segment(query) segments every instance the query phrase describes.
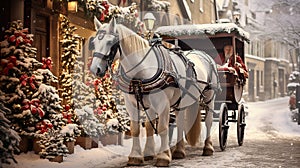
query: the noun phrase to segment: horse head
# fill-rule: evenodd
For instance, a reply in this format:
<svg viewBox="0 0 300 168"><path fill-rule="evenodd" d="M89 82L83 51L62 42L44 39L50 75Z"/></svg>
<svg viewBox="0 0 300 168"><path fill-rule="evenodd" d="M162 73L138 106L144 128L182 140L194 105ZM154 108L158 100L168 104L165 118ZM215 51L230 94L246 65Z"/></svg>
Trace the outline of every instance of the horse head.
<svg viewBox="0 0 300 168"><path fill-rule="evenodd" d="M117 50L119 46L119 42L118 35L116 30L116 26L117 26L115 18L112 19L109 24L103 24L103 26L95 16L94 21L95 28L97 32L95 37L91 37L89 43L89 48L90 50L94 50L92 62L90 69L93 74L97 76L102 77L104 76L109 66L111 66L112 62L114 61Z"/></svg>

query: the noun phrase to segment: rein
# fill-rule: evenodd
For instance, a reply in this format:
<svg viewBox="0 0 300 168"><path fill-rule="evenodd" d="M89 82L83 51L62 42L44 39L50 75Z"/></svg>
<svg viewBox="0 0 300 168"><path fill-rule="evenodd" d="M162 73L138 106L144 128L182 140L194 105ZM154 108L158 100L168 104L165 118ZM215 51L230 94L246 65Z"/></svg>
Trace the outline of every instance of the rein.
<svg viewBox="0 0 300 168"><path fill-rule="evenodd" d="M128 71L124 72L126 74L132 71L136 68L143 63L143 62L148 56L150 52L153 48L154 45L151 46L151 47L147 52L143 58L140 62L130 69Z"/></svg>

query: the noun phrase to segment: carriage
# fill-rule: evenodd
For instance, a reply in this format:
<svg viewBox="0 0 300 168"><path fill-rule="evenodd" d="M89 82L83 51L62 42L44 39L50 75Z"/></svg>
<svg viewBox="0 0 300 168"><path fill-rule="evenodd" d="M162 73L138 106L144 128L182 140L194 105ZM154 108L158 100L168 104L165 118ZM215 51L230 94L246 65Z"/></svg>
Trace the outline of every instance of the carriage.
<svg viewBox="0 0 300 168"><path fill-rule="evenodd" d="M211 24L209 30L198 29L204 25L193 25L187 29L183 26L169 27L162 27L158 29L166 41L173 43L175 47L171 49L164 46L160 38L146 40L125 26L117 23L115 17L107 24L102 25L98 19L94 17L94 22L97 32L95 36L90 38L89 46L90 50L94 50L90 69L93 74L99 77L104 77L107 71L111 70L113 61L119 60L119 70L111 75L117 80L119 89L123 92L126 109L129 114L131 122L130 127L131 135L133 136L132 149L128 157L127 165L142 165L145 160L153 159L156 155L156 166L168 166L173 158L182 159L186 156L183 134L186 133L185 139L192 146L197 144L201 131L201 111L205 111L206 136L202 155L207 156L213 155L214 150L211 137L211 130L213 119L214 106L220 109L219 117L220 139L220 144L222 151L226 148L228 129L228 122L234 121L238 123L238 142L242 146L245 126L245 114L243 104L240 103L245 82L230 72L229 67L218 71L213 59L214 54L218 54L222 44L228 43L234 46L234 50L244 59L243 41L247 39L247 34L235 25L226 25L220 29L219 25ZM177 133L177 142L172 151L170 147L167 132L169 128L169 121L171 108L176 115ZM143 152L140 141L141 111L145 114L146 143ZM160 136L160 148L158 154L155 153L154 132ZM172 30L177 31L179 27L181 31L176 36L168 36L162 33ZM215 96L221 87L223 91L219 95ZM233 110L233 114L228 116L228 110ZM213 33L213 36L208 36L209 32ZM180 51L176 46L181 47ZM218 32L223 29L223 33Z"/></svg>
<svg viewBox="0 0 300 168"><path fill-rule="evenodd" d="M186 25L168 26L159 27L156 32L162 37L163 41L168 42L173 49L188 50L194 49L204 51L214 59L220 53L221 53L225 45L232 45L235 53L244 61L245 57L244 53L244 42L249 42L249 34L235 24L231 23L218 23L216 24ZM217 94L214 105L214 121L219 121L219 142L222 152L226 148L229 125L229 122L237 122L237 139L240 146L243 144L245 127L245 112L242 98L243 92L243 88L246 82L245 78L241 78L239 74L233 73L226 67L218 67L218 75L222 91ZM234 57L232 65L235 65L236 58Z"/></svg>

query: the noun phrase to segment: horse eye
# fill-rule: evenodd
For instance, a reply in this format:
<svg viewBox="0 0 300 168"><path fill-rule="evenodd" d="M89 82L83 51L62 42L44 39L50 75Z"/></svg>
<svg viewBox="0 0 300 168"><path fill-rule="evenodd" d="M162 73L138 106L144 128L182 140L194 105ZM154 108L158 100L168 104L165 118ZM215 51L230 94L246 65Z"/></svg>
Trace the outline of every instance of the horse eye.
<svg viewBox="0 0 300 168"><path fill-rule="evenodd" d="M102 40L104 37L105 33L99 33L98 38L98 40Z"/></svg>
<svg viewBox="0 0 300 168"><path fill-rule="evenodd" d="M104 36L103 34L99 34L98 39L98 40L102 40Z"/></svg>

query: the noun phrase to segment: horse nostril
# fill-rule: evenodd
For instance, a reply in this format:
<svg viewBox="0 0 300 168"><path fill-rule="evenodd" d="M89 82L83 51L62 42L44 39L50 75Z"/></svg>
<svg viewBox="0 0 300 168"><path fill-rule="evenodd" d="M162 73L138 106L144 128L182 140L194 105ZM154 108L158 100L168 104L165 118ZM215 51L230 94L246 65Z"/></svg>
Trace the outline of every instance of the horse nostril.
<svg viewBox="0 0 300 168"><path fill-rule="evenodd" d="M96 75L99 77L103 77L105 75L105 71L101 71L101 68L99 66L97 69Z"/></svg>
<svg viewBox="0 0 300 168"><path fill-rule="evenodd" d="M100 74L101 72L101 68L99 66L97 69L97 74Z"/></svg>

